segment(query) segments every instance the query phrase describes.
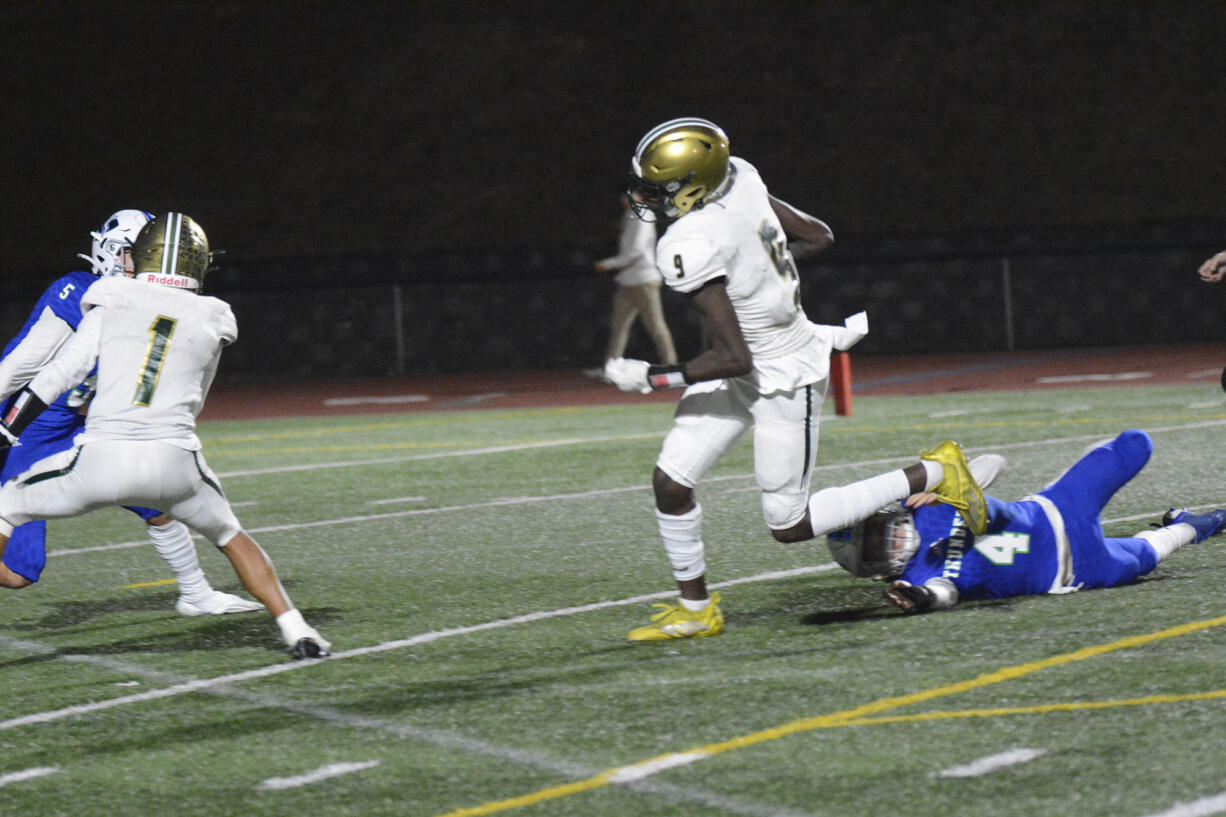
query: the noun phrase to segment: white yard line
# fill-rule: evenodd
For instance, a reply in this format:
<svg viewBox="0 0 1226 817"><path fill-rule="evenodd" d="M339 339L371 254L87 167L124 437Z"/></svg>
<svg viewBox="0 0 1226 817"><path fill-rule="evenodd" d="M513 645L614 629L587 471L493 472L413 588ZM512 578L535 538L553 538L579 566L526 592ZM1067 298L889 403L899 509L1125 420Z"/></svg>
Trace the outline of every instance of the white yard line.
<svg viewBox="0 0 1226 817"><path fill-rule="evenodd" d="M0 774L0 787L15 783L46 776L59 772L59 767L35 767L19 771Z"/></svg>
<svg viewBox="0 0 1226 817"><path fill-rule="evenodd" d="M323 661L289 661L210 679L193 679L179 682L163 688L91 703L72 705L61 709L27 715L0 722L0 732L35 724L47 723L122 706L207 690L215 687L253 680L297 670L330 665L342 660L407 648L455 637L550 619L675 597L675 589L655 593L546 611L539 611L473 625L428 632L401 639L335 653ZM749 583L797 577L837 569L837 564L826 564L769 572L712 584L715 589ZM0 648L45 654L56 653L55 649L33 642L20 641L0 636ZM63 659L94 663L100 663L84 656L66 655ZM156 671L137 672L133 673L151 677Z"/></svg>
<svg viewBox="0 0 1226 817"><path fill-rule="evenodd" d="M307 471L411 462L502 453L574 445L656 438L662 438L665 432L655 432L645 434L551 440L480 448L372 459L319 463L225 472L219 472L218 477L227 478Z"/></svg>
<svg viewBox="0 0 1226 817"><path fill-rule="evenodd" d="M381 761L376 760L364 762L353 762L328 764L308 773L291 777L277 777L269 778L254 786L258 790L282 790L302 787L336 777L379 766Z"/></svg>
<svg viewBox="0 0 1226 817"><path fill-rule="evenodd" d="M1147 817L1208 817L1226 812L1226 793L1222 793L1203 798L1189 803L1178 803L1169 809L1155 814L1147 815Z"/></svg>
<svg viewBox="0 0 1226 817"><path fill-rule="evenodd" d="M1045 754L1045 750L1022 748L1009 750L1005 752L980 758L968 764L951 767L934 773L935 777L950 778L960 778L980 776L1005 768L1027 762Z"/></svg>
<svg viewBox="0 0 1226 817"><path fill-rule="evenodd" d="M691 764L708 756L706 752L697 751L672 754L651 760L623 767L608 778L611 783L627 783L644 779L655 774L678 767Z"/></svg>

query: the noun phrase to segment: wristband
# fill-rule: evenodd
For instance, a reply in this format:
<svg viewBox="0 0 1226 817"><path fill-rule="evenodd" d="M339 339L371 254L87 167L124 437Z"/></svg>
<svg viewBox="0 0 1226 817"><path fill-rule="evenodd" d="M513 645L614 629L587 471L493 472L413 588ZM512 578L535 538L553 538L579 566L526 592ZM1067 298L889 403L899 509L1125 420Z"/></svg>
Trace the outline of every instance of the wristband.
<svg viewBox="0 0 1226 817"><path fill-rule="evenodd" d="M11 405L0 420L14 437L18 437L47 406L27 385L18 392Z"/></svg>
<svg viewBox="0 0 1226 817"><path fill-rule="evenodd" d="M647 380L653 390L681 387L688 385L684 370L684 364L664 366L660 365L653 365L648 367Z"/></svg>

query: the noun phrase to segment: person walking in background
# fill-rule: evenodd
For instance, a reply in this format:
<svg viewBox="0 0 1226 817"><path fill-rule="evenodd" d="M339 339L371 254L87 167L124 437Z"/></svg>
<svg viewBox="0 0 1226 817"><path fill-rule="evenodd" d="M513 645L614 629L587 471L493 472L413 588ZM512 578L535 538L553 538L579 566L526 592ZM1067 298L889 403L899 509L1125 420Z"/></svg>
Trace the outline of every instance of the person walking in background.
<svg viewBox="0 0 1226 817"><path fill-rule="evenodd" d="M1226 249L1217 253L1204 261L1198 270L1199 277L1204 281L1210 283L1218 283L1226 274Z"/></svg>
<svg viewBox="0 0 1226 817"><path fill-rule="evenodd" d="M622 210L617 254L595 262L595 271L600 274L616 271L614 278L616 285L613 302L605 361L623 357L634 320L639 320L656 348L658 364L673 365L678 361L672 337L664 317L660 293L662 280L655 263L655 251L657 236L655 224L638 218L631 210L627 196L623 193L619 199ZM594 377L603 377L602 368L589 372Z"/></svg>

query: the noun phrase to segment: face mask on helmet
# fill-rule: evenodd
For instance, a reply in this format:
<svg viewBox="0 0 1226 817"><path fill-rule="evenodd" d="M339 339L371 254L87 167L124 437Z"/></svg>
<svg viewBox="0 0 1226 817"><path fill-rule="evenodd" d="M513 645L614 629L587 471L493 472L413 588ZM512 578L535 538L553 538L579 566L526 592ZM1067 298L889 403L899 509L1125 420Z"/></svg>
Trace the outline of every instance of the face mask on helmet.
<svg viewBox="0 0 1226 817"><path fill-rule="evenodd" d="M129 248L142 228L155 218L152 214L141 210L129 209L118 211L110 216L98 231L90 232L93 240L91 255L79 254L78 257L90 262L93 273L102 277L125 274L124 251Z"/></svg>
<svg viewBox="0 0 1226 817"><path fill-rule="evenodd" d="M852 574L860 577L892 579L901 574L907 563L919 548L920 539L910 512L896 504L879 511L857 525L827 534L827 545L835 561Z"/></svg>
<svg viewBox="0 0 1226 817"><path fill-rule="evenodd" d="M136 279L162 285L199 291L202 285L211 260L207 237L201 227L187 215L171 212L148 224L140 232L131 246Z"/></svg>
<svg viewBox="0 0 1226 817"><path fill-rule="evenodd" d="M723 131L711 121L695 118L683 118L668 121L655 127L640 140L632 160L632 179L627 191L632 207L638 217L648 221L679 218L722 195L729 177L729 142Z"/></svg>

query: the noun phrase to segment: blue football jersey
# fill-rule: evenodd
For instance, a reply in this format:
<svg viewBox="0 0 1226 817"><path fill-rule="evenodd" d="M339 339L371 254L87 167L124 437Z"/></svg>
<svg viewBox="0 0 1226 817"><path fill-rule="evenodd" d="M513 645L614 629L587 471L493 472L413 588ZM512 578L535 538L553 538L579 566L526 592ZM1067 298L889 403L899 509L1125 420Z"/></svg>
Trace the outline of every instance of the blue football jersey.
<svg viewBox="0 0 1226 817"><path fill-rule="evenodd" d="M66 322L75 331L82 319L81 299L87 289L100 279L88 271L74 271L56 280L44 292L35 305L23 326L4 348L2 356L7 357L14 348L22 341L46 308L50 308L55 315ZM56 408L76 413L80 406L77 400L72 401L78 405L70 407L68 403L69 396L78 389L73 389L58 397L51 405Z"/></svg>
<svg viewBox="0 0 1226 817"><path fill-rule="evenodd" d="M931 578L944 577L953 582L961 599L1000 598L1049 592L1057 574L1059 557L1054 531L1041 506L1034 501L1004 502L988 497L991 525L988 533L976 537L968 531L960 515L949 505L931 505L916 509L914 519L922 544L899 578L918 586Z"/></svg>

